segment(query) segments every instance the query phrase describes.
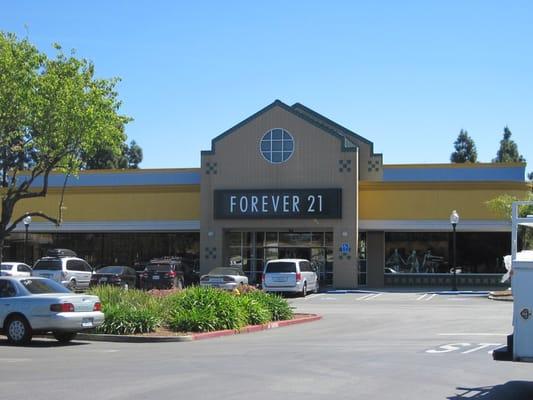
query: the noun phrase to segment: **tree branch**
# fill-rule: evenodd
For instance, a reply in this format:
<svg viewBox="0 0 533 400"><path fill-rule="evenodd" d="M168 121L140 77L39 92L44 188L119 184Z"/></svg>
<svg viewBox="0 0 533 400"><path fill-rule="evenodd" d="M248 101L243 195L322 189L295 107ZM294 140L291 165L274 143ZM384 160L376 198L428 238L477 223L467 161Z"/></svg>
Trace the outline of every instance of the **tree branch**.
<svg viewBox="0 0 533 400"><path fill-rule="evenodd" d="M28 216L35 216L40 217L49 221L53 223L57 226L61 225L60 224L60 221L42 212L29 212L14 220L13 223L6 228L6 233L9 233L13 231L19 223L23 221L23 219L27 217Z"/></svg>

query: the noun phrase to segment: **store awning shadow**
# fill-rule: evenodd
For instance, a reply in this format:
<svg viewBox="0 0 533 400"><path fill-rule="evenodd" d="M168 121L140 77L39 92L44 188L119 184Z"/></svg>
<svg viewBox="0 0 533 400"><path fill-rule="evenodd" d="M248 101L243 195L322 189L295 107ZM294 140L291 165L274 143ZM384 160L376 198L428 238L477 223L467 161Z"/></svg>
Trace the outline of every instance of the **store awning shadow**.
<svg viewBox="0 0 533 400"><path fill-rule="evenodd" d="M491 386L467 388L468 387L456 387L456 394L453 396L447 397L447 400L482 399L485 400L506 400L510 399L515 400L528 400L533 399L533 382L527 381L509 381L504 384Z"/></svg>

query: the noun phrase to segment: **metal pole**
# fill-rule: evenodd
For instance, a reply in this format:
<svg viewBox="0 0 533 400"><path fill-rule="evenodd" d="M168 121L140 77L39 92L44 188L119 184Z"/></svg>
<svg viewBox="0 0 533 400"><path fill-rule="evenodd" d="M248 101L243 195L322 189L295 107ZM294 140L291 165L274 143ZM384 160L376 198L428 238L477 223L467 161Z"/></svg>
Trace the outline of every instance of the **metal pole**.
<svg viewBox="0 0 533 400"><path fill-rule="evenodd" d="M29 225L27 224L25 224L25 232L24 249L24 264L27 264L27 251L28 233Z"/></svg>
<svg viewBox="0 0 533 400"><path fill-rule="evenodd" d="M457 270L456 256L457 252L456 247L456 224L452 224L453 228L453 291L457 291L457 283L456 268Z"/></svg>

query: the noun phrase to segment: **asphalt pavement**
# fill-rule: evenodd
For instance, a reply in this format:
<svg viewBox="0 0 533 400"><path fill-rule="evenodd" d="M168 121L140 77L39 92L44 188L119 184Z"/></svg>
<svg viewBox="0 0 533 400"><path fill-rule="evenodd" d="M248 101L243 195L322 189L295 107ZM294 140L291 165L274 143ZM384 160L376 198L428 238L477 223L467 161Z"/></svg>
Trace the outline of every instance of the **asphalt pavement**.
<svg viewBox="0 0 533 400"><path fill-rule="evenodd" d="M505 343L506 335L511 332L512 303L494 301L472 294L447 295L427 292L409 293L370 292L366 293L324 293L289 299L296 311L322 314L323 319L315 322L248 334L184 343L113 343L76 341L68 345L60 345L51 340L39 339L26 347L10 347L0 339L0 399L21 399L43 400L63 398L90 399L382 399L447 399L454 400L475 398L520 400L533 398L533 364L492 361L491 351Z"/></svg>

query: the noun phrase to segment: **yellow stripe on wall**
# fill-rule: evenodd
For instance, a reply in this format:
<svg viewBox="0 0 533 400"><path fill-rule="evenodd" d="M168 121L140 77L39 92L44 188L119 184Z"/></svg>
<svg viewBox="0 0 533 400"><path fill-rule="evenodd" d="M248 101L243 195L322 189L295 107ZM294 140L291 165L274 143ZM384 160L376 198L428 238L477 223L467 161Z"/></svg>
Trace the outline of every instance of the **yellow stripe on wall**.
<svg viewBox="0 0 533 400"><path fill-rule="evenodd" d="M200 185L181 185L179 186L146 187L92 188L75 188L67 189L64 203L65 209L63 217L65 222L70 221L133 221L176 220L200 220ZM50 190L47 197L21 201L17 206L14 217L28 211L42 211L57 218L60 195L59 190Z"/></svg>
<svg viewBox="0 0 533 400"><path fill-rule="evenodd" d="M457 210L462 219L477 220L489 220L500 219L484 204L489 200L506 193L524 199L530 187L525 183L496 182L492 183L478 182L457 182L435 183L413 182L404 183L392 182L360 182L359 208L359 218L365 220L433 220L448 219L452 210Z"/></svg>

